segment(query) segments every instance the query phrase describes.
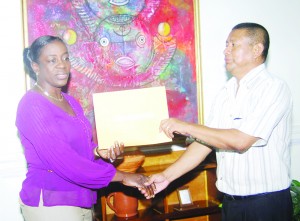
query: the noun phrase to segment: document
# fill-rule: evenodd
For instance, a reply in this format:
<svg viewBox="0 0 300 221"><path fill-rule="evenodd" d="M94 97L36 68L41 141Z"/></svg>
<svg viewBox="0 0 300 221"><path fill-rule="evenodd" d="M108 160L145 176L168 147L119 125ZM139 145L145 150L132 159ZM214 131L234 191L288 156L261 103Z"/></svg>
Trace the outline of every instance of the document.
<svg viewBox="0 0 300 221"><path fill-rule="evenodd" d="M159 132L159 127L161 120L169 118L165 87L152 87L148 88L136 89L110 92L97 93L93 94L93 100L98 144L100 149L107 149L116 141L123 142L125 146L140 146L170 142L173 140L166 136L163 132Z"/></svg>

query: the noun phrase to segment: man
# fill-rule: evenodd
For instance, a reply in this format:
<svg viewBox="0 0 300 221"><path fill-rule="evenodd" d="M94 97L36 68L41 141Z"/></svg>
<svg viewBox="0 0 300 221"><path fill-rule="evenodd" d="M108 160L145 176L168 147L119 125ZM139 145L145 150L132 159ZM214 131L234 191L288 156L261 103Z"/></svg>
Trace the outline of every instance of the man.
<svg viewBox="0 0 300 221"><path fill-rule="evenodd" d="M263 26L253 23L242 23L235 26L229 34L224 52L225 56L226 70L234 75L216 97L206 126L184 122L172 118L161 121L160 129L169 137L173 138L173 133L177 133L192 137L196 139L178 160L163 172L151 176L147 184L155 184L157 193L167 187L169 183L191 170L204 160L209 153L214 149L216 150L218 168L216 185L219 190L224 193L222 212L222 221L290 221L292 216L292 203L289 189L290 183L290 151L289 146L291 121L292 103L290 91L284 82L268 72L265 65L269 46L269 36L267 31ZM146 197L151 198L149 194L143 193Z"/></svg>

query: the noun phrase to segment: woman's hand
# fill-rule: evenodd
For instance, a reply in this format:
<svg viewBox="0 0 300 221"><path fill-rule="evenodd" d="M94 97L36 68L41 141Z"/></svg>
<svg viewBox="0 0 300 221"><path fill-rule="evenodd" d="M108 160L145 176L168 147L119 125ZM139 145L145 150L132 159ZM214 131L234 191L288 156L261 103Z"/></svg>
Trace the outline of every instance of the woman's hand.
<svg viewBox="0 0 300 221"><path fill-rule="evenodd" d="M157 173L159 174L150 175L152 176L148 177L148 181L145 183L143 184L146 186L152 186L152 188L154 191L154 192L149 194L149 192L142 188L139 188L140 191L147 199L155 197L154 196L154 195L165 189L170 183L170 181L165 177L163 173Z"/></svg>
<svg viewBox="0 0 300 221"><path fill-rule="evenodd" d="M155 190L155 185L152 183L148 185L144 185L148 182L148 177L142 174L131 173L128 173L124 174L124 179L123 177L122 183L127 186L136 187L146 196L149 198L154 197L156 189Z"/></svg>
<svg viewBox="0 0 300 221"><path fill-rule="evenodd" d="M96 155L103 158L104 159L108 159L112 162L119 156L124 153L124 144L116 141L110 148L106 149L98 149L98 147L95 149L96 153Z"/></svg>

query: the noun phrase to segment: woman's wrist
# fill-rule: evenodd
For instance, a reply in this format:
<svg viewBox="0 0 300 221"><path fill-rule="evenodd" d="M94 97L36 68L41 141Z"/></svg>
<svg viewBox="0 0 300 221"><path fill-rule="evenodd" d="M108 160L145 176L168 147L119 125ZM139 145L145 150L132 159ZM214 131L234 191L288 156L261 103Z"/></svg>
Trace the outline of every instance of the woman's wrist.
<svg viewBox="0 0 300 221"><path fill-rule="evenodd" d="M112 180L112 181L116 182L120 182L123 183L125 181L126 177L126 173L118 170L117 169L115 175Z"/></svg>
<svg viewBox="0 0 300 221"><path fill-rule="evenodd" d="M93 151L95 156L100 157L100 154L98 152L98 146L96 146Z"/></svg>
<svg viewBox="0 0 300 221"><path fill-rule="evenodd" d="M106 157L104 153L104 156L102 152L102 154L99 152L103 151L107 151L107 155L109 150L110 152L109 148L108 150L99 150L98 146L95 148L94 148L93 152L96 157L102 158L106 160L109 160L112 164L115 160L115 159L107 156Z"/></svg>

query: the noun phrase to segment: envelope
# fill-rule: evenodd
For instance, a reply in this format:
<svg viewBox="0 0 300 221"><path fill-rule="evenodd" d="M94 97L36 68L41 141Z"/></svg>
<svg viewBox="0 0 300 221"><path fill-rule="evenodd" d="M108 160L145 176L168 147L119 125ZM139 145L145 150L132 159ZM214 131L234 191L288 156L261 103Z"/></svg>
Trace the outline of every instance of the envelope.
<svg viewBox="0 0 300 221"><path fill-rule="evenodd" d="M116 141L123 142L125 146L140 146L170 142L173 140L166 136L163 132L159 132L159 127L161 120L169 118L165 86L161 86L159 87L154 87L138 89L127 90L108 92L97 93L93 94L93 101L97 135L99 148L106 149L110 147Z"/></svg>

